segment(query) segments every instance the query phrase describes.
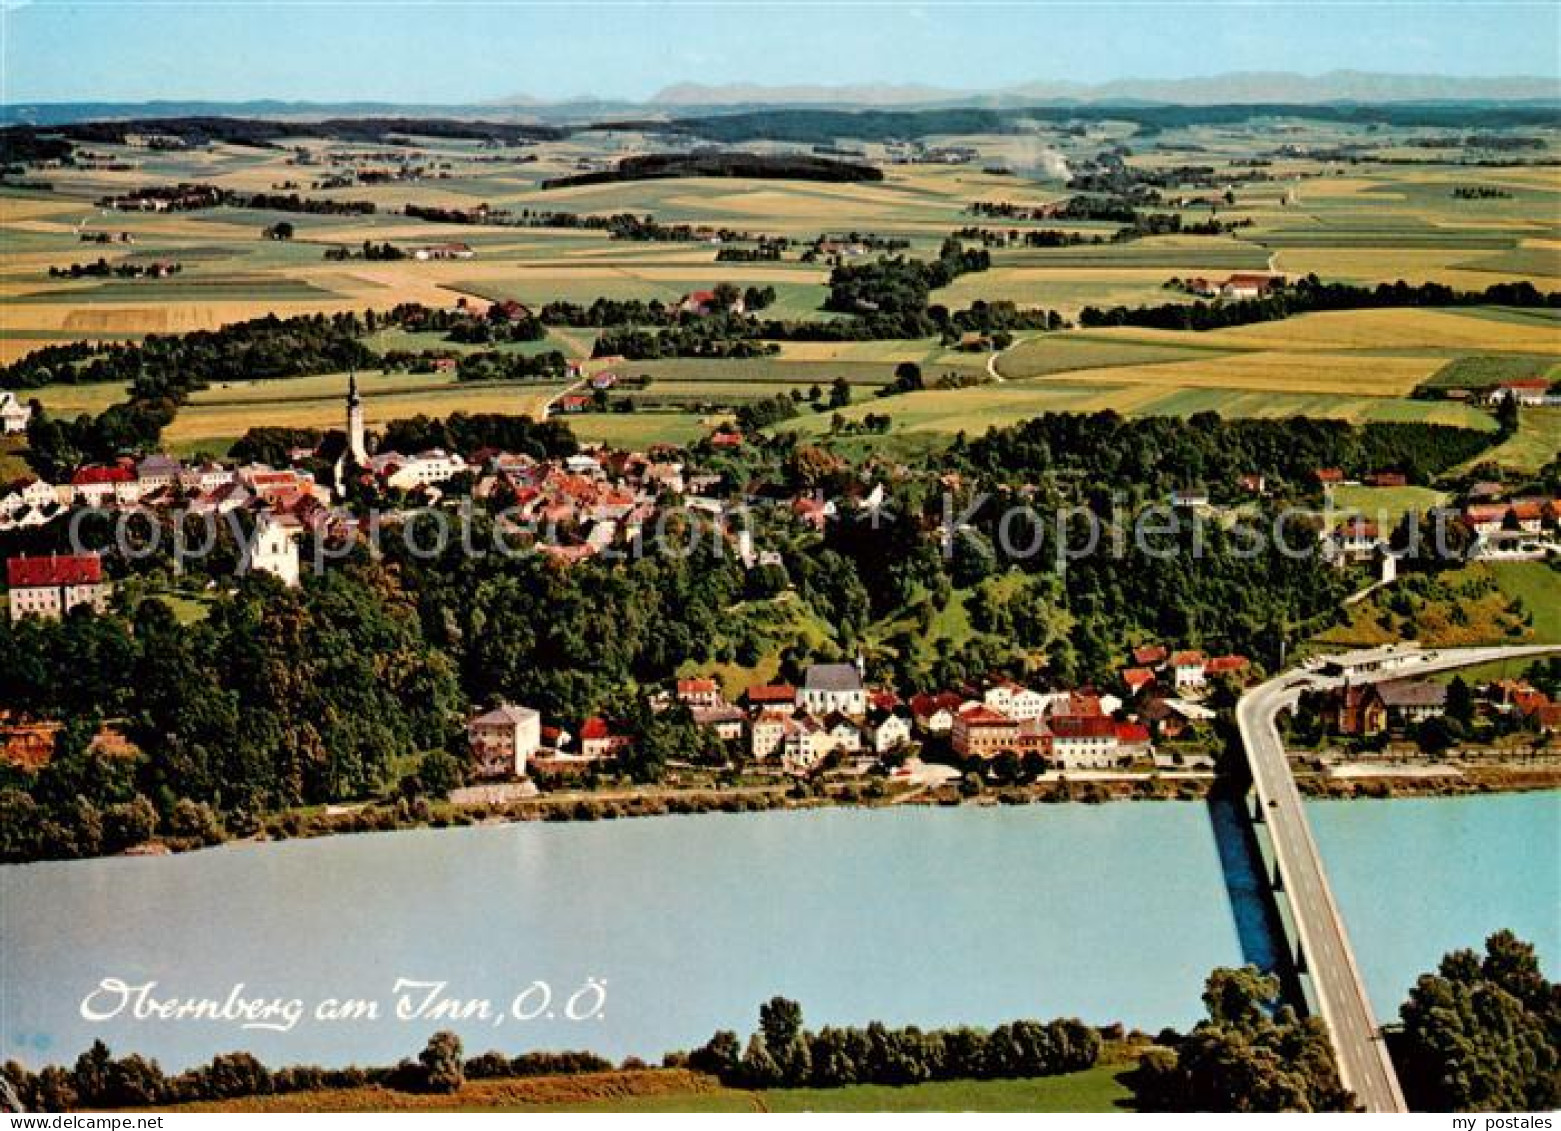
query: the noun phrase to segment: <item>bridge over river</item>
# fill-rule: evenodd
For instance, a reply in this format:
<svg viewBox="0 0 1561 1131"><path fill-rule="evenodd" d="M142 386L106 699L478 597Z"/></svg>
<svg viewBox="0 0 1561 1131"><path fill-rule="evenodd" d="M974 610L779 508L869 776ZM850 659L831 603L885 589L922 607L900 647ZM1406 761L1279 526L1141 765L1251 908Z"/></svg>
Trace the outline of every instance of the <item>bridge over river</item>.
<svg viewBox="0 0 1561 1131"><path fill-rule="evenodd" d="M1490 662L1535 656L1559 650L1556 646L1469 648L1427 651L1409 645L1328 657L1251 689L1237 704L1237 721L1251 771L1254 797L1253 819L1265 848L1273 854L1270 879L1310 1007L1326 1024L1344 1085L1352 1090L1368 1112L1403 1112L1405 1101L1351 949L1345 925L1332 895L1275 722L1279 711L1293 706L1303 691L1325 689L1346 683L1381 682Z"/></svg>

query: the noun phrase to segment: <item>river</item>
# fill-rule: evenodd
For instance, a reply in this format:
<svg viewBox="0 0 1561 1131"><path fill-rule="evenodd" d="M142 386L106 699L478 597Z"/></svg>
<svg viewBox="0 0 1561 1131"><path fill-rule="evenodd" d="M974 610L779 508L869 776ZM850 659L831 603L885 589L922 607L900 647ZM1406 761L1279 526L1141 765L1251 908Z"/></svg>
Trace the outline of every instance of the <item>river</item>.
<svg viewBox="0 0 1561 1131"><path fill-rule="evenodd" d="M71 1060L93 1039L158 1058L170 1071L242 1047L271 1063L388 1063L415 1052L435 1028L456 1028L470 1051L587 1048L615 1057L694 1046L719 1027L750 1031L760 1001L778 992L801 1001L809 1024L884 1022L935 1025L1065 1015L1155 1029L1196 1019L1202 978L1213 965L1273 960L1257 881L1246 868L1236 817L1216 804L1159 802L981 808L804 811L410 831L215 849L172 858L122 858L0 867L0 1055L34 1065ZM1561 793L1312 805L1315 828L1379 1014L1391 1015L1413 977L1453 945L1473 945L1500 924L1536 941L1552 975L1561 956ZM132 1017L134 993L96 990L105 978L150 988L142 1001L201 999L281 1002L249 1029L238 1019ZM491 999L496 1019L396 1018L396 979L447 983L442 999ZM375 1002L378 1018L324 1019L345 999ZM592 977L605 982L605 999L579 994L570 1020L570 997ZM536 980L552 987L550 1003L533 989L514 1016L511 1001Z"/></svg>

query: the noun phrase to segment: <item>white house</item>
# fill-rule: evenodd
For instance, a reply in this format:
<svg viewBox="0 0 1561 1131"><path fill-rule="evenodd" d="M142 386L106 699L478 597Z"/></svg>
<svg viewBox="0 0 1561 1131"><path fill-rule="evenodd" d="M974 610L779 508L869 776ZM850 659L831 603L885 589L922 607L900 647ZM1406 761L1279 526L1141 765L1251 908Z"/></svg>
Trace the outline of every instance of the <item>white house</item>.
<svg viewBox="0 0 1561 1131"><path fill-rule="evenodd" d="M1178 688L1200 686L1205 683L1206 658L1202 652L1191 650L1175 652L1170 658L1170 663L1173 673L1174 683Z"/></svg>
<svg viewBox="0 0 1561 1131"><path fill-rule="evenodd" d="M824 729L826 752L838 751L852 753L860 751L862 747L862 733L854 721L837 712L825 720Z"/></svg>
<svg viewBox="0 0 1561 1131"><path fill-rule="evenodd" d="M468 737L476 773L482 777L525 777L528 759L539 750L541 742L541 720L539 712L533 709L502 703L494 709L474 717L468 724Z"/></svg>
<svg viewBox="0 0 1561 1131"><path fill-rule="evenodd" d="M869 720L867 732L871 750L877 754L883 754L910 741L911 737L910 721L904 715L892 711L875 713Z"/></svg>
<svg viewBox="0 0 1561 1131"><path fill-rule="evenodd" d="M812 717L803 716L789 720L782 746L782 760L784 768L790 773L802 773L811 769L828 752L827 737L822 724Z"/></svg>
<svg viewBox="0 0 1561 1131"><path fill-rule="evenodd" d="M0 389L0 432L11 434L25 431L31 418L32 410L30 405L21 401L13 391Z"/></svg>
<svg viewBox="0 0 1561 1131"><path fill-rule="evenodd" d="M762 710L752 718L749 724L749 745L751 759L762 761L780 754L788 734L794 728L790 713L782 710Z"/></svg>
<svg viewBox="0 0 1561 1131"><path fill-rule="evenodd" d="M865 715L867 707L867 698L861 672L856 665L847 663L813 664L805 672L803 684L798 693L798 705L810 713L822 716L837 712L856 717Z"/></svg>
<svg viewBox="0 0 1561 1131"><path fill-rule="evenodd" d="M1104 716L1069 716L1053 716L1048 725L1051 733L1051 757L1063 770L1090 769L1103 769L1115 766L1119 758L1117 724L1111 718Z"/></svg>
<svg viewBox="0 0 1561 1131"><path fill-rule="evenodd" d="M208 462L182 468L177 476L180 484L187 492L200 493L212 491L226 484L234 482L234 472L218 463Z"/></svg>
<svg viewBox="0 0 1561 1131"><path fill-rule="evenodd" d="M1050 708L1052 697L1040 693L1011 681L1002 681L987 689L983 696L983 701L986 706L1016 720L1040 719Z"/></svg>
<svg viewBox="0 0 1561 1131"><path fill-rule="evenodd" d="M182 469L178 461L164 454L154 454L141 459L136 465L136 478L144 494L179 483Z"/></svg>
<svg viewBox="0 0 1561 1131"><path fill-rule="evenodd" d="M31 509L51 509L59 504L58 491L54 486L40 479L33 478L15 486L0 498L0 514L16 514Z"/></svg>
<svg viewBox="0 0 1561 1131"><path fill-rule="evenodd" d="M290 516L278 516L266 510L259 517L255 530L245 551L241 571L245 573L253 571L270 573L288 587L296 587L300 581L300 554L293 536L298 530L298 522Z"/></svg>

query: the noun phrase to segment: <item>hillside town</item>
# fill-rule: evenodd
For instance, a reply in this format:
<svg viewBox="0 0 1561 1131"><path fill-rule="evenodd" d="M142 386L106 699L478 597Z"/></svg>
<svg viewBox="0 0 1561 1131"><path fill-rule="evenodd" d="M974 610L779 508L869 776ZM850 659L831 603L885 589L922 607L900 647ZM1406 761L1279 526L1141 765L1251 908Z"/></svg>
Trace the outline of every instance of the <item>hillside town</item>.
<svg viewBox="0 0 1561 1131"><path fill-rule="evenodd" d="M343 429L326 433L318 446L288 449L284 465L178 460L162 453L81 466L63 483L26 479L0 494L0 533L46 528L82 507L119 515L180 513L245 529L237 572L269 574L285 586L298 587L308 566L299 544L351 545L367 534L353 499L382 501L391 524L418 508L481 505L498 514L501 528L563 567L597 556L626 555L675 513L711 521L718 552L730 552L748 571L785 566L780 551L757 549L747 515L757 508L803 530L820 531L847 506L870 519L886 503L882 485L863 487L861 497L831 501L820 492L753 490L732 495L719 474L696 470L680 448L627 452L602 448L550 459L487 448L468 452L371 450L355 375L349 377ZM934 784L957 776L956 767L1027 767L1032 774L1113 776L1210 771L1215 765L1210 696L1216 685L1241 686L1257 674L1248 658L1148 643L1133 649L1111 687L1026 686L1004 676L915 694L868 684L861 660L803 665L798 682L727 688L710 677L692 677L646 695L652 711L681 710L731 760L802 778L841 768ZM634 742L617 721L599 716L544 720L533 707L500 701L475 712L468 721L465 775L475 783L567 783L622 759ZM1556 553L1561 498L1503 498L1500 485L1476 483L1452 516L1470 533L1469 558ZM60 618L79 606L105 611L112 591L99 553L12 556L7 563L10 619ZM1372 734L1428 718L1436 688L1409 692L1390 684L1356 689L1329 713L1341 734ZM1322 556L1340 567L1377 562L1383 583L1396 576L1390 525L1354 514L1317 535ZM38 764L52 720L10 719L6 758ZM1210 492L1192 487L1171 493L1172 508L1209 510ZM1314 483L1324 494L1352 484L1338 468L1319 468ZM729 426L709 438L712 450L739 450L745 438ZM1379 471L1365 477L1372 487L1404 486L1401 472ZM1239 491L1261 497L1269 488L1262 475L1242 476ZM1525 712L1551 727L1555 716L1529 698Z"/></svg>

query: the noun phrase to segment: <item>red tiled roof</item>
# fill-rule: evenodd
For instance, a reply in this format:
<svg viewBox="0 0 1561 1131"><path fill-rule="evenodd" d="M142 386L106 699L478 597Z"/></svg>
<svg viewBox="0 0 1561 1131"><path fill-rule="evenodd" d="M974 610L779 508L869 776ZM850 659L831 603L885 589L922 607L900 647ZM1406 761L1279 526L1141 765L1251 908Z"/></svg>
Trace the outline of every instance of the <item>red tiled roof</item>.
<svg viewBox="0 0 1561 1131"><path fill-rule="evenodd" d="M1050 718L1048 726L1055 738L1100 738L1114 736L1117 732L1117 723L1108 716L1078 715L1061 715Z"/></svg>
<svg viewBox="0 0 1561 1131"><path fill-rule="evenodd" d="M1489 504L1476 504L1466 507L1463 513L1466 521L1473 523L1503 520L1508 510L1508 503L1491 503Z"/></svg>
<svg viewBox="0 0 1561 1131"><path fill-rule="evenodd" d="M959 712L959 718L968 726L986 727L1009 726L1015 725L1011 718L982 704L974 704Z"/></svg>
<svg viewBox="0 0 1561 1131"><path fill-rule="evenodd" d="M1149 730L1143 724L1130 722L1116 723L1116 734L1119 742L1135 745L1147 744L1150 740Z"/></svg>
<svg viewBox="0 0 1561 1131"><path fill-rule="evenodd" d="M1354 517L1340 524L1337 532L1344 536L1358 538L1376 538L1379 534L1379 528L1377 523L1360 517Z"/></svg>
<svg viewBox="0 0 1561 1131"><path fill-rule="evenodd" d="M694 679L681 679L677 681L677 694L680 696L702 694L710 694L717 691L717 685L713 679L705 678L696 678Z"/></svg>
<svg viewBox="0 0 1561 1131"><path fill-rule="evenodd" d="M49 557L19 557L9 559L7 563L8 585L13 588L66 585L94 584L102 581L101 558L95 554L53 555Z"/></svg>
<svg viewBox="0 0 1561 1131"><path fill-rule="evenodd" d="M1316 470L1315 477L1321 482L1339 482L1343 480L1344 474L1342 470L1337 468L1322 468Z"/></svg>
<svg viewBox="0 0 1561 1131"><path fill-rule="evenodd" d="M1206 671L1211 674L1239 671L1243 670L1248 666L1249 662L1247 658L1239 655L1228 655L1210 658L1206 665Z"/></svg>
<svg viewBox="0 0 1561 1131"><path fill-rule="evenodd" d="M1174 667L1193 667L1205 665L1207 661L1203 653L1195 650L1175 652L1170 658L1170 664Z"/></svg>
<svg viewBox="0 0 1561 1131"><path fill-rule="evenodd" d="M76 486L80 486L107 483L130 482L135 481L135 474L125 467L93 465L81 468L72 476L71 483Z"/></svg>
<svg viewBox="0 0 1561 1131"><path fill-rule="evenodd" d="M610 736L610 729L605 720L600 717L592 717L582 724L579 737L583 740L603 739Z"/></svg>
<svg viewBox="0 0 1561 1131"><path fill-rule="evenodd" d="M910 704L913 714L919 718L927 718L941 710L956 711L963 700L960 696L951 692L945 692L936 694L918 694L911 697Z"/></svg>
<svg viewBox="0 0 1561 1131"><path fill-rule="evenodd" d="M872 706L880 710L891 711L901 703L898 695L890 689L876 689L869 692L869 701Z"/></svg>
<svg viewBox="0 0 1561 1131"><path fill-rule="evenodd" d="M1154 672L1147 668L1130 668L1123 671L1122 678L1125 685L1135 692L1155 681Z"/></svg>
<svg viewBox="0 0 1561 1131"><path fill-rule="evenodd" d="M745 694L750 703L764 703L793 702L796 697L796 689L788 684L777 684L773 685L759 685L749 688Z"/></svg>
<svg viewBox="0 0 1561 1131"><path fill-rule="evenodd" d="M1146 666L1157 664L1165 660L1167 652L1163 645L1146 645L1134 649L1133 654L1134 661L1139 665Z"/></svg>

